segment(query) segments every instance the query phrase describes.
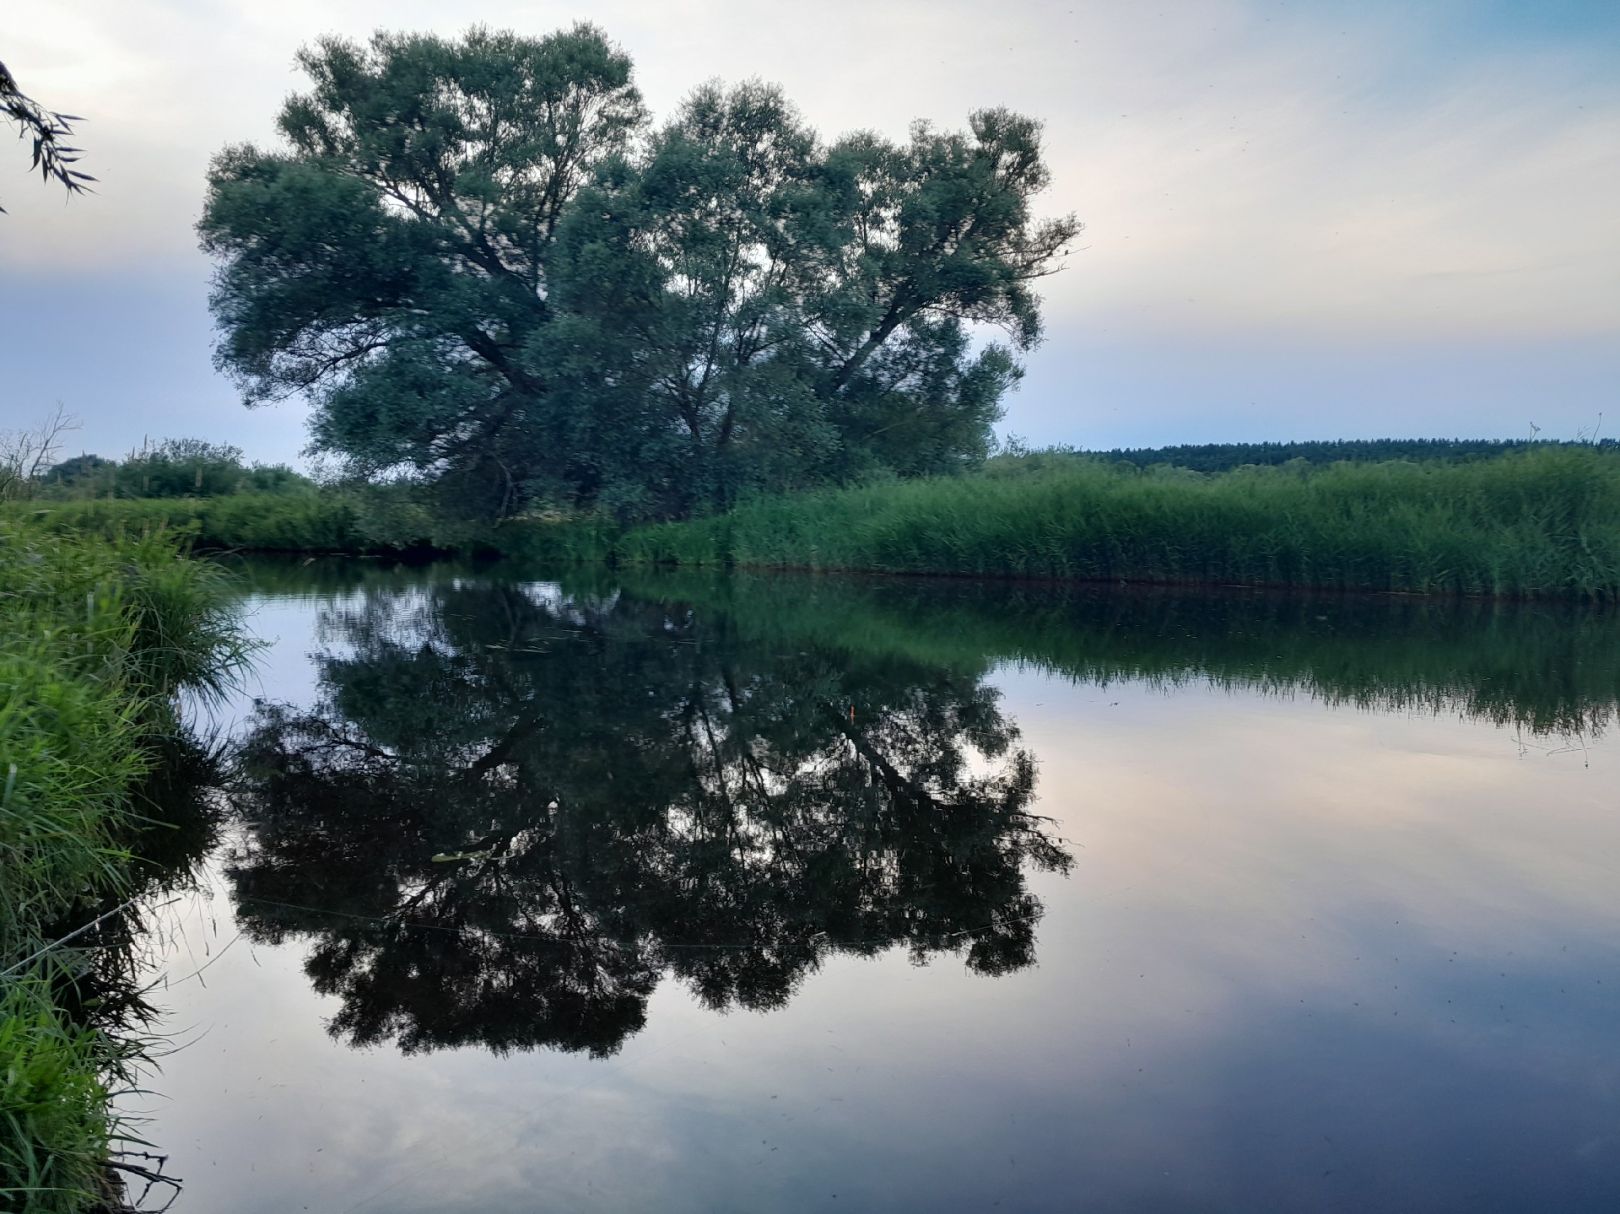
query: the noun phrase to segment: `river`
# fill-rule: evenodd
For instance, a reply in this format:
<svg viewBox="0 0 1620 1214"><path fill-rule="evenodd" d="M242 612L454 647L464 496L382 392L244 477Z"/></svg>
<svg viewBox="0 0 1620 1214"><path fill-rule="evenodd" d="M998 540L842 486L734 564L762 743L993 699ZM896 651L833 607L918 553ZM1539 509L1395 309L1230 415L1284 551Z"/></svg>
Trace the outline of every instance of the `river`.
<svg viewBox="0 0 1620 1214"><path fill-rule="evenodd" d="M198 716L233 743L215 842L188 893L166 896L148 941L166 1045L144 1093L123 1102L184 1184L173 1209L183 1212L902 1211L1613 1210L1620 1207L1620 772L1613 735L1620 672L1620 618L1593 610L1398 599L1170 593L929 581L244 562L248 624L266 644L247 693Z"/></svg>

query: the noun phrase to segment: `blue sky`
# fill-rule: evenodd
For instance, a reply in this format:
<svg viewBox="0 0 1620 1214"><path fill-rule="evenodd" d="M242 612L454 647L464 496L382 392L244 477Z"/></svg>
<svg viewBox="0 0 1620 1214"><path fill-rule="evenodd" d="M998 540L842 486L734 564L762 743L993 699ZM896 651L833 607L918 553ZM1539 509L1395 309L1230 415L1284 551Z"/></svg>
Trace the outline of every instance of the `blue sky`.
<svg viewBox="0 0 1620 1214"><path fill-rule="evenodd" d="M1620 421L1620 4L1492 0L1311 4L1242 0L1151 3L1015 0L835 0L815 5L718 0L452 4L442 0L281 0L274 5L165 0L57 0L48 23L0 14L0 56L41 101L86 115L81 141L101 192L68 202L26 178L25 148L0 149L0 360L0 429L25 424L60 402L84 422L73 446L115 455L149 437L192 435L236 443L257 459L293 459L303 444L304 409L296 402L248 412L212 368L206 263L192 237L208 158L228 141L269 141L278 102L300 83L291 63L297 46L327 32L361 37L379 25L456 32L472 19L538 33L588 16L628 48L652 108L665 114L694 83L759 75L781 83L824 134L865 126L898 133L916 116L955 126L975 106L1005 103L1045 119L1054 180L1048 210L1076 212L1088 227L1066 270L1047 284L1048 342L1033 354L1002 428L1032 440L1101 447L1195 441L1420 435L1579 435L1607 408L1614 433Z"/></svg>
<svg viewBox="0 0 1620 1214"><path fill-rule="evenodd" d="M1524 39L1543 39L1553 42L1567 40L1580 41L1602 39L1609 41L1612 48L1620 42L1620 7L1607 0L1451 0L1451 4L1435 6L1446 11L1446 23L1465 43L1480 44L1495 42L1520 45Z"/></svg>

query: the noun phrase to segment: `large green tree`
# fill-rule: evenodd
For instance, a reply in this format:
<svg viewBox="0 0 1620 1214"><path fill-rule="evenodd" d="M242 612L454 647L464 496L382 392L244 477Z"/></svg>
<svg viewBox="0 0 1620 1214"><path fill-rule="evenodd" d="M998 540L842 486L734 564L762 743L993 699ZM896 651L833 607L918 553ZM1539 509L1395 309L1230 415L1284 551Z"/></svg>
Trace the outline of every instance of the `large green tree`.
<svg viewBox="0 0 1620 1214"><path fill-rule="evenodd" d="M200 235L220 263L213 303L222 334L219 357L253 402L301 393L315 400L314 444L366 475L407 469L449 491L464 508L504 514L537 500L643 516L682 514L756 488L812 483L887 468L903 474L942 470L982 457L1003 394L1020 373L1014 356L1041 336L1035 280L1054 271L1077 224L1034 219L1030 201L1047 183L1037 122L996 109L973 114L968 132L942 133L920 124L902 144L867 133L824 144L775 88L698 89L663 128L651 128L624 54L590 26L536 39L475 30L459 40L379 34L365 47L330 39L301 54L314 89L288 101L279 118L286 148L232 147L215 160ZM1004 331L1001 344L979 339L985 325Z"/></svg>

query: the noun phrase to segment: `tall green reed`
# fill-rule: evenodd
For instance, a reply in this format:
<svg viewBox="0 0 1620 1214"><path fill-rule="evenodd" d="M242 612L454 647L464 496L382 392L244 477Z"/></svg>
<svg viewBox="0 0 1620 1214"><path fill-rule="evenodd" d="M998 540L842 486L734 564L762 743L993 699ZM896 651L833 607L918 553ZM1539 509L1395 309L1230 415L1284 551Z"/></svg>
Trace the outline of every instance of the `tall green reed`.
<svg viewBox="0 0 1620 1214"><path fill-rule="evenodd" d="M1175 469L1146 471L1079 460L1018 475L977 475L902 482L751 501L723 517L634 529L616 540L611 555L625 563L660 563L1200 584L1280 585L1440 594L1612 598L1620 593L1620 459L1609 453L1560 447L1465 464L1389 463L1240 469L1213 476Z"/></svg>

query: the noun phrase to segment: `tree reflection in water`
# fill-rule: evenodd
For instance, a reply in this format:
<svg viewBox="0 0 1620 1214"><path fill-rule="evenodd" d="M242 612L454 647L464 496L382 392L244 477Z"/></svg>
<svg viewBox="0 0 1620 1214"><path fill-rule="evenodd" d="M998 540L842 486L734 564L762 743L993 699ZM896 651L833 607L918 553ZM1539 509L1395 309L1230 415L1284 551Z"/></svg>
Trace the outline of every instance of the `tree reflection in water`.
<svg viewBox="0 0 1620 1214"><path fill-rule="evenodd" d="M238 791L245 841L228 869L245 931L257 941L313 940L306 968L318 990L342 999L330 1031L359 1046L391 1039L408 1052L478 1043L499 1051L545 1047L609 1055L644 1024L649 995L669 973L713 1008L774 1009L832 952L874 954L902 944L917 961L953 952L978 974L999 975L1032 963L1040 904L1025 884L1029 869L1066 870L1071 860L1031 807L1036 769L979 673L827 648L745 643L733 619L616 595L568 596L543 586L436 584L414 595L372 594L326 610L319 696L309 709L260 703L241 753Z"/></svg>

